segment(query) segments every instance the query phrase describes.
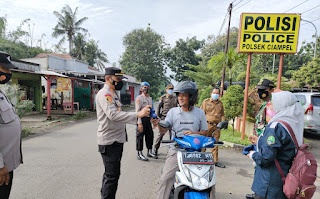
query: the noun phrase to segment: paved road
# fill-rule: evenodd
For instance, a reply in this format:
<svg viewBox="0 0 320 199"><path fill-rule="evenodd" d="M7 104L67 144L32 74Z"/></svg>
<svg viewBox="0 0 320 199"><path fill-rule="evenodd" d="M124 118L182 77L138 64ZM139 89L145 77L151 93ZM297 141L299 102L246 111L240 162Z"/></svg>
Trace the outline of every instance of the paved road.
<svg viewBox="0 0 320 199"><path fill-rule="evenodd" d="M70 127L61 127L53 132L28 139L23 140L24 164L17 169L14 174L14 180L11 198L14 199L98 199L103 168L102 161L100 155L97 151L96 136L97 124L95 120L90 120ZM127 125L129 140L125 145L122 163L122 173L117 194L117 199L148 199L155 198L155 191L160 177L161 169L165 160L166 148L160 148L160 158L157 160L152 160L148 162L144 162L136 160L135 141L135 134L134 125ZM219 151L219 156L222 163L226 164L227 168L225 169L216 168L217 182L216 190L218 199L243 199L246 193L251 193L250 187L253 179L253 169L252 162L242 155L240 151L229 149L223 149ZM313 198L319 198L319 190L318 195Z"/></svg>

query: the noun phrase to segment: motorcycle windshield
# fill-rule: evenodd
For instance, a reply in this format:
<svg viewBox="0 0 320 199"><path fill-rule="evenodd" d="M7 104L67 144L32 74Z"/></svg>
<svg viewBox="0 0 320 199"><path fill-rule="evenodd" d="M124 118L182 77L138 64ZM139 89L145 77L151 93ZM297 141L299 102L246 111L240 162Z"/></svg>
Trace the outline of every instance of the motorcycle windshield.
<svg viewBox="0 0 320 199"><path fill-rule="evenodd" d="M194 150L199 150L202 148L210 148L214 147L214 144L215 138L207 137L200 135L186 135L181 138L174 138L174 140L178 143L181 148L184 148Z"/></svg>

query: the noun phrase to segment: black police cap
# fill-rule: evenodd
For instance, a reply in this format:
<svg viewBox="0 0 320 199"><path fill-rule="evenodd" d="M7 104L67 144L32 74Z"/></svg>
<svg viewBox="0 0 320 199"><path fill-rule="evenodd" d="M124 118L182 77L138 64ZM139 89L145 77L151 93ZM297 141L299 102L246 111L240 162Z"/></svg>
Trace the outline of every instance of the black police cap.
<svg viewBox="0 0 320 199"><path fill-rule="evenodd" d="M260 89L264 89L271 88L271 89L275 87L274 82L270 80L266 79L262 79L257 85L257 88Z"/></svg>
<svg viewBox="0 0 320 199"><path fill-rule="evenodd" d="M116 67L109 67L105 68L105 75L113 75L120 78L125 78L123 75L123 70L120 69Z"/></svg>
<svg viewBox="0 0 320 199"><path fill-rule="evenodd" d="M0 65L1 65L8 68L12 69L19 68L17 67L11 63L11 57L8 53L1 51L0 52Z"/></svg>

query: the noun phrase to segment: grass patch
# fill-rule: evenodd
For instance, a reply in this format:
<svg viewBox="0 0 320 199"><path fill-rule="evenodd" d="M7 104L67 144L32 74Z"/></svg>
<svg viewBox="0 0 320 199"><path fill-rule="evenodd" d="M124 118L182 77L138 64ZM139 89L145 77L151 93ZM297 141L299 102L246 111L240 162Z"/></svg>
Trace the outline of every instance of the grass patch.
<svg viewBox="0 0 320 199"><path fill-rule="evenodd" d="M22 131L22 137L26 137L32 134L32 129L30 128L23 128Z"/></svg>
<svg viewBox="0 0 320 199"><path fill-rule="evenodd" d="M73 117L74 119L79 120L86 118L88 115L87 113L80 111L76 113Z"/></svg>
<svg viewBox="0 0 320 199"><path fill-rule="evenodd" d="M246 146L251 145L250 141L249 141L247 136L245 134L245 136L244 140L241 140L241 132L239 132L235 130L233 135L232 131L232 127L229 126L228 129L225 129L221 130L220 140L229 142L237 144L246 145Z"/></svg>

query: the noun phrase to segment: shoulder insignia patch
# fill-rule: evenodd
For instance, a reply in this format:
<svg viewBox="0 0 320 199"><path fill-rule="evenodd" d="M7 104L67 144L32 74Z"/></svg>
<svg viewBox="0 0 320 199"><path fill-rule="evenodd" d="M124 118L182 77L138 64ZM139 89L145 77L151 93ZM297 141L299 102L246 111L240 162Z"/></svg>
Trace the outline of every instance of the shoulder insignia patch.
<svg viewBox="0 0 320 199"><path fill-rule="evenodd" d="M275 137L273 136L269 136L267 140L268 145L273 145L275 142Z"/></svg>
<svg viewBox="0 0 320 199"><path fill-rule="evenodd" d="M111 95L110 94L106 94L105 97L108 103L111 104L113 101L113 99Z"/></svg>

